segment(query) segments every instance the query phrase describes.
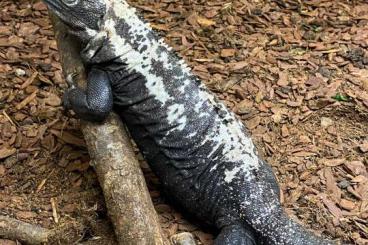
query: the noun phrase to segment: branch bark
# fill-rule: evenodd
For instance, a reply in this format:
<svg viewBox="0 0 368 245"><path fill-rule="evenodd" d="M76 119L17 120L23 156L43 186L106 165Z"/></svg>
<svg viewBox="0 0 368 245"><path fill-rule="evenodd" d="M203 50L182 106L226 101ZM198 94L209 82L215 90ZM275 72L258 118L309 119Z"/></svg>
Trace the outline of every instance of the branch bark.
<svg viewBox="0 0 368 245"><path fill-rule="evenodd" d="M103 124L96 124L88 122L82 122L82 129L92 161L95 170L104 194L109 216L113 224L118 242L123 245L159 245L168 244L167 238L163 235L158 221L158 217L156 213L146 186L144 177L134 153L130 140L119 117L116 114L112 113ZM50 16L52 20L61 58L62 65L65 76L74 73L78 74L76 79L80 87L86 87L86 82L84 68L79 56L80 49L77 44L68 34L65 25L53 15Z"/></svg>
<svg viewBox="0 0 368 245"><path fill-rule="evenodd" d="M0 216L0 237L12 240L18 240L27 244L42 244L47 243L49 237L53 234L51 231L36 225L32 225L6 216Z"/></svg>

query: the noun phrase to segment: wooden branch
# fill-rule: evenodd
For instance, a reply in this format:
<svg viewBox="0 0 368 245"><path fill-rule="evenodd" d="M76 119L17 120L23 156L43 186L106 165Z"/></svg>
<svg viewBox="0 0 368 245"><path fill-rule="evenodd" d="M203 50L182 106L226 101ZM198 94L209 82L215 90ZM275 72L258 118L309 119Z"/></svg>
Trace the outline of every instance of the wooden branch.
<svg viewBox="0 0 368 245"><path fill-rule="evenodd" d="M24 222L5 216L0 216L0 237L12 240L18 240L27 244L42 244L47 243L49 237L51 236L52 232L48 230L37 225L34 225Z"/></svg>
<svg viewBox="0 0 368 245"><path fill-rule="evenodd" d="M109 216L113 224L118 242L123 245L155 245L168 244L167 238L163 235L158 221L158 217L153 206L143 175L136 158L129 138L119 118L116 114L112 113L103 124L96 124L88 122L82 122L82 129L92 161L104 194ZM67 34L66 28L55 15L51 15L57 40L65 77L66 76L73 73L77 74L76 80L81 87L85 87L86 85L84 68L79 56L79 49L77 44L73 38Z"/></svg>

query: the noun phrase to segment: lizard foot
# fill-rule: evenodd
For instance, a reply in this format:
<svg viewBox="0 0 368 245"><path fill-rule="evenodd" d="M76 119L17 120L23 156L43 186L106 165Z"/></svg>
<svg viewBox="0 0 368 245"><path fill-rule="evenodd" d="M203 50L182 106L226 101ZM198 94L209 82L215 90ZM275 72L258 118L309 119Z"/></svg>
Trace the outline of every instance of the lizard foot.
<svg viewBox="0 0 368 245"><path fill-rule="evenodd" d="M68 74L66 77L66 81L70 89L77 87L77 83L76 83L75 79L78 75L78 73L76 72L75 72Z"/></svg>
<svg viewBox="0 0 368 245"><path fill-rule="evenodd" d="M65 79L67 83L69 88L65 90L63 97L62 101L63 101L64 114L68 115L68 111L72 109L72 107L70 99L70 92L76 88L78 87L75 79L78 75L77 71L72 73L68 74Z"/></svg>

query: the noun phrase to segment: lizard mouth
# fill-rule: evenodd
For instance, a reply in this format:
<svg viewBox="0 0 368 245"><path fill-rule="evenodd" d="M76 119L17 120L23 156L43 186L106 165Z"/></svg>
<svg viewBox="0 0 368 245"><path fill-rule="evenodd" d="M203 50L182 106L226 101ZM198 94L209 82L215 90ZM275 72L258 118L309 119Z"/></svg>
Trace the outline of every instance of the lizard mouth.
<svg viewBox="0 0 368 245"><path fill-rule="evenodd" d="M44 1L48 6L50 8L54 11L58 11L60 9L60 5L55 1L51 0L44 0Z"/></svg>
<svg viewBox="0 0 368 245"><path fill-rule="evenodd" d="M78 21L78 17L76 17L72 11L68 11L64 9L62 3L59 2L54 0L44 0L44 1L52 12L58 17L62 20L62 22L72 30L77 30L77 31L82 29L83 25L80 24L83 22ZM73 22L70 20L75 20L73 25ZM77 25L77 23L79 24L81 25Z"/></svg>
<svg viewBox="0 0 368 245"><path fill-rule="evenodd" d="M50 10L61 19L63 19L63 17L64 17L62 13L63 13L63 7L60 5L62 4L57 2L59 1L51 0L44 0L44 1Z"/></svg>

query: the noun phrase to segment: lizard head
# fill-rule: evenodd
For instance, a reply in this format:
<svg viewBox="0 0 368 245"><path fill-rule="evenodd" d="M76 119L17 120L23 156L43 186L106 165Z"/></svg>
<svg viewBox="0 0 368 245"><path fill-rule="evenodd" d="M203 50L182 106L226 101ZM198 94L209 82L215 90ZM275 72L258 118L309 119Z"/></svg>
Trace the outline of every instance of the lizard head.
<svg viewBox="0 0 368 245"><path fill-rule="evenodd" d="M100 27L100 23L102 19L106 12L106 5L104 0L43 0L48 5L49 9L61 19L69 28L70 32L79 38L83 42L87 42L96 35Z"/></svg>

